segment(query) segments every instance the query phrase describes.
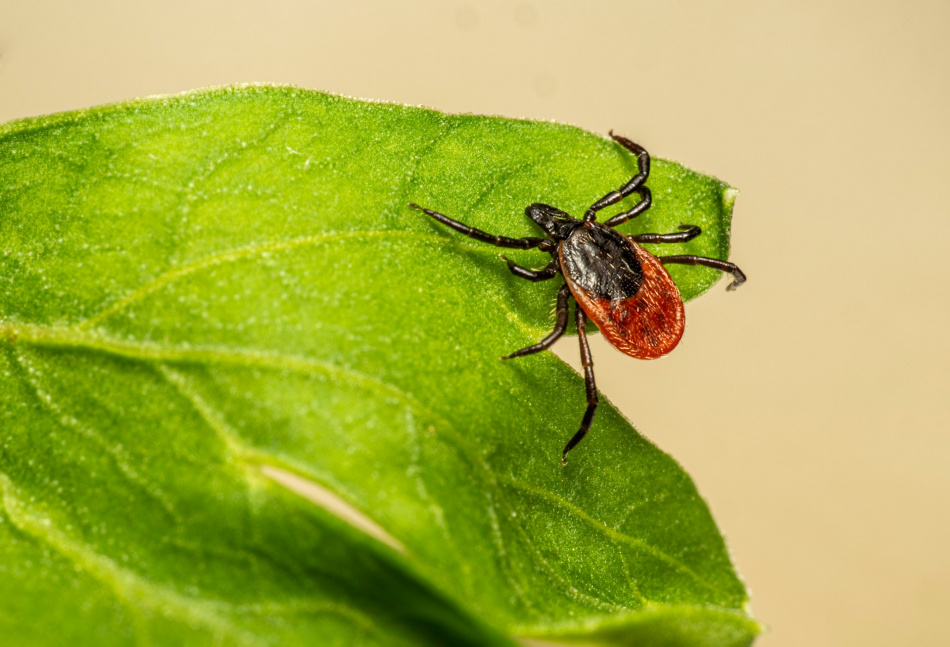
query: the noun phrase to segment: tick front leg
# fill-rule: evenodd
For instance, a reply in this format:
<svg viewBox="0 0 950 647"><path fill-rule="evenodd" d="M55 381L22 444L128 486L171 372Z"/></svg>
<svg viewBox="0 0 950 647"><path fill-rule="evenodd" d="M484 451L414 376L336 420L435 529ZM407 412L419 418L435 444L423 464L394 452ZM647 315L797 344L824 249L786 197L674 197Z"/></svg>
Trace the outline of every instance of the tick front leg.
<svg viewBox="0 0 950 647"><path fill-rule="evenodd" d="M439 222L452 228L468 237L500 247L522 249L540 248L548 252L552 244L549 240L544 238L528 237L516 239L503 236L493 235L478 229L471 227L437 212L422 207L414 203L409 203L409 207L422 211Z"/></svg>
<svg viewBox="0 0 950 647"><path fill-rule="evenodd" d="M585 331L587 323L587 317L581 307L577 304L576 315L576 324L578 332L581 359L584 370L586 392L588 405L584 415L579 429L567 444L562 453L562 465L567 465L566 454L572 449L583 439L590 429L599 401L593 370L593 363Z"/></svg>
<svg viewBox="0 0 950 647"><path fill-rule="evenodd" d="M621 200L631 194L647 180L650 172L650 156L645 149L630 140L615 134L611 131L610 136L618 143L636 155L638 160L638 173L631 178L623 187L616 191L612 191L593 204L585 213L584 220L589 222L596 219L596 212Z"/></svg>
<svg viewBox="0 0 950 647"><path fill-rule="evenodd" d="M506 360L531 354L546 350L552 346L564 333L567 327L569 298L570 294L569 286L565 283L560 289L557 296L556 317L556 321L553 332L537 343L531 346L523 348L507 356L500 358Z"/></svg>
<svg viewBox="0 0 950 647"><path fill-rule="evenodd" d="M716 259L691 255L673 255L658 257L662 264L672 263L710 267L725 272L731 273L734 280L726 289L730 291L734 290L744 283L747 279L745 274L733 263Z"/></svg>
<svg viewBox="0 0 950 647"><path fill-rule="evenodd" d="M544 281L554 277L558 274L560 270L557 260L553 260L544 268L540 270L532 270L518 265L503 255L500 257L505 260L510 271L516 276L534 282Z"/></svg>
<svg viewBox="0 0 950 647"><path fill-rule="evenodd" d="M699 236L702 232L700 226L680 224L678 228L685 231L677 233L663 234L647 233L630 236L633 241L639 243L678 243L687 242Z"/></svg>
<svg viewBox="0 0 950 647"><path fill-rule="evenodd" d="M647 187L639 187L633 192L640 195L641 199L634 207L627 211L614 216L606 221L605 225L609 227L615 227L644 213L652 205L652 195L650 191Z"/></svg>

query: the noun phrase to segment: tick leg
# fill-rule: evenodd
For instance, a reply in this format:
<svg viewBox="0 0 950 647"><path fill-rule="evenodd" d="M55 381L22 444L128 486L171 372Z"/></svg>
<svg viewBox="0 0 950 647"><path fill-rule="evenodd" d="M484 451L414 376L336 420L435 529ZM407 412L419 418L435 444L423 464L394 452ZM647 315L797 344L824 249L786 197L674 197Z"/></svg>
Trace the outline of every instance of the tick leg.
<svg viewBox="0 0 950 647"><path fill-rule="evenodd" d="M605 225L609 227L615 227L625 222L642 214L651 206L652 200L652 195L649 188L640 186L633 192L640 195L641 199L634 207L627 211L614 216L606 221Z"/></svg>
<svg viewBox="0 0 950 647"><path fill-rule="evenodd" d="M560 289L557 296L556 317L556 322L552 333L534 345L520 349L507 356L500 358L506 360L531 354L546 350L552 346L564 333L567 327L568 315L568 301L570 294L569 286L565 283Z"/></svg>
<svg viewBox="0 0 950 647"><path fill-rule="evenodd" d="M502 236L491 235L486 232L471 227L437 212L422 207L414 203L409 203L409 207L422 211L439 222L452 228L461 233L474 239L500 247L524 249L540 248L548 252L552 244L547 238L528 237L516 239Z"/></svg>
<svg viewBox="0 0 950 647"><path fill-rule="evenodd" d="M535 282L547 280L557 275L560 270L557 260L552 260L546 267L540 270L532 270L518 265L503 255L500 257L505 260L510 271L516 276Z"/></svg>
<svg viewBox="0 0 950 647"><path fill-rule="evenodd" d="M727 288L727 290L735 290L747 280L745 274L733 263L716 259L691 255L672 255L658 257L662 264L675 263L696 266L704 266L713 268L725 272L731 273L734 280Z"/></svg>
<svg viewBox="0 0 950 647"><path fill-rule="evenodd" d="M693 225L680 224L678 229L685 230L678 233L663 234L647 233L630 236L632 240L638 243L678 243L687 242L695 238L700 235L702 231L700 227Z"/></svg>
<svg viewBox="0 0 950 647"><path fill-rule="evenodd" d="M585 331L587 322L587 318L582 308L578 305L576 309L576 324L579 338L581 359L584 370L586 392L588 405L584 415L579 429L567 444L562 453L562 465L567 465L566 454L572 449L583 439L590 429L599 400L593 372L593 363Z"/></svg>
<svg viewBox="0 0 950 647"><path fill-rule="evenodd" d="M631 194L647 180L650 170L650 157L647 151L637 144L621 136L614 134L611 130L610 135L617 142L636 155L638 160L638 173L631 178L623 187L616 191L611 191L593 204L585 213L584 220L589 222L596 220L596 212L621 200Z"/></svg>

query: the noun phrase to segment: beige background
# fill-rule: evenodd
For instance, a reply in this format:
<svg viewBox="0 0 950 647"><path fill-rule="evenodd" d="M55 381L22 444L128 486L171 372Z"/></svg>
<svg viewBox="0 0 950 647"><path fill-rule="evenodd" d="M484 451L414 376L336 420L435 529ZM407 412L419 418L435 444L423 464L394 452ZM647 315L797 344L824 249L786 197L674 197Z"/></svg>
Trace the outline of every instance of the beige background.
<svg viewBox="0 0 950 647"><path fill-rule="evenodd" d="M755 0L740 2L473 2L451 1L246 2L0 1L0 120L218 84L253 81L289 83L362 97L430 106L440 109L564 121L604 134L611 127L645 144L653 153L717 175L742 189L735 214L733 257L751 278L738 293L724 293L724 282L687 308L690 324L683 345L659 363L636 362L595 341L599 383L641 431L683 462L708 500L753 593L755 614L772 627L761 647L840 645L950 646L950 555L950 340L946 330L950 284L942 257L950 229L950 2L838 2ZM576 345L569 339L558 351L576 366Z"/></svg>

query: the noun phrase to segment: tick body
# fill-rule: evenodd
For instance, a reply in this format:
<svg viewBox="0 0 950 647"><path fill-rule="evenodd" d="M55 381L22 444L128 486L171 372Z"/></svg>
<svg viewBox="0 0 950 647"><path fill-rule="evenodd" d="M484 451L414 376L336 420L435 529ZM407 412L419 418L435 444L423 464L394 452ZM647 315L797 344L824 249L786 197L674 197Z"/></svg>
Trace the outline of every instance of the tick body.
<svg viewBox="0 0 950 647"><path fill-rule="evenodd" d="M684 225L676 233L624 236L612 228L646 212L652 203L650 190L645 186L650 170L650 158L646 150L630 140L610 133L616 142L638 157L638 173L619 189L608 193L589 207L581 220L549 205L533 204L526 208L526 214L547 233L548 237L509 238L486 233L434 211L410 204L445 225L474 239L504 248L537 249L552 256L551 263L539 270L526 269L505 258L511 272L521 278L537 282L563 275L566 284L558 291L555 324L553 332L537 343L502 358L506 360L547 350L565 333L568 324L570 300L576 301L575 313L588 405L579 428L562 451L562 461L565 465L567 453L582 440L591 427L598 402L593 366L585 330L589 317L612 345L625 354L640 359L655 359L667 354L679 343L685 329L683 298L663 265L671 263L708 266L732 274L733 282L726 288L731 291L746 281L746 277L735 264L715 259L690 255L656 256L644 249L639 243L676 243L691 240L701 234L700 227ZM600 223L596 221L597 212L634 194L641 198L633 207Z"/></svg>
<svg viewBox="0 0 950 647"><path fill-rule="evenodd" d="M565 240L560 243L558 253L562 273L574 299L610 343L626 354L639 359L654 359L669 353L679 342L685 329L685 311L678 289L659 259L634 242L602 224L588 222L579 227Z"/></svg>

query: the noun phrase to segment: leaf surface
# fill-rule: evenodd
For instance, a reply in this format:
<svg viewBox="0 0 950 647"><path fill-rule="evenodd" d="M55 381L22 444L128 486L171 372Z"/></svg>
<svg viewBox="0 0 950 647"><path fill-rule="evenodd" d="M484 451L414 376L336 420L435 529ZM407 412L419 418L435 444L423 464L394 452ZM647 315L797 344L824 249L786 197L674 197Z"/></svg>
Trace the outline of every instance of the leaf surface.
<svg viewBox="0 0 950 647"><path fill-rule="evenodd" d="M494 248L453 233L405 205L414 201L491 232L509 236L540 235L522 211L529 202L548 202L576 215L635 172L635 159L609 140L563 125L440 113L283 87L237 87L138 101L16 122L0 127L0 633L27 644L179 644L509 644L508 635L628 645L748 645L758 631L719 533L690 480L674 461L636 433L609 403L602 404L591 433L562 468L559 451L577 427L584 405L583 380L549 352L504 363L497 358L548 334L557 280L535 285L512 277ZM670 233L682 222L702 226L702 237L663 250L726 258L734 189L672 163L656 159L650 181L655 207L620 231ZM685 299L694 298L719 278L713 269L670 266ZM312 483L354 510L343 515L311 492ZM510 254L517 262L538 268L548 257L529 250Z"/></svg>

